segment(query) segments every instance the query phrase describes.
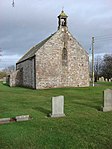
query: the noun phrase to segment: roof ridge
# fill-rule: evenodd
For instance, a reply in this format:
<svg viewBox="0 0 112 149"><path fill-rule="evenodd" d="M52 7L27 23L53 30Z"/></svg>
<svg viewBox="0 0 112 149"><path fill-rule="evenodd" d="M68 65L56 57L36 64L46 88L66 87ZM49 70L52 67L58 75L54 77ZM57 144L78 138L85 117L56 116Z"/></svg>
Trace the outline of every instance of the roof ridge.
<svg viewBox="0 0 112 149"><path fill-rule="evenodd" d="M56 33L54 33L52 34L48 37L34 46L29 49L29 50L16 62L19 63L34 56L38 49L39 50L52 36Z"/></svg>

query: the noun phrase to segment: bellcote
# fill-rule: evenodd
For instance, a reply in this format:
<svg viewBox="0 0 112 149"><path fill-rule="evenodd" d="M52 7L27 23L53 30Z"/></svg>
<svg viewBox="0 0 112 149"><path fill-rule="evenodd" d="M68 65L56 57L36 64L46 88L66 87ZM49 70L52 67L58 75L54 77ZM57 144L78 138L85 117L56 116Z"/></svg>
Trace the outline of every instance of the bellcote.
<svg viewBox="0 0 112 149"><path fill-rule="evenodd" d="M62 27L67 27L67 19L68 17L62 9L60 16L59 14L58 19L58 29L60 29Z"/></svg>

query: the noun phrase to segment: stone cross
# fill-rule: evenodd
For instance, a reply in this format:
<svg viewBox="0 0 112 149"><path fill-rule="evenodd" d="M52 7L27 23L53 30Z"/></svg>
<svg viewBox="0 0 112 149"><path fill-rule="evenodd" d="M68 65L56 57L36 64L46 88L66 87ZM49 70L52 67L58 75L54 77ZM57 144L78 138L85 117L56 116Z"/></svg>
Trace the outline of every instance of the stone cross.
<svg viewBox="0 0 112 149"><path fill-rule="evenodd" d="M104 89L104 95L103 106L103 110L104 112L111 111L112 111L112 90L110 89L106 89L105 91Z"/></svg>
<svg viewBox="0 0 112 149"><path fill-rule="evenodd" d="M53 117L64 117L65 116L64 111L64 96L58 96L56 97L52 97L52 112L50 116Z"/></svg>

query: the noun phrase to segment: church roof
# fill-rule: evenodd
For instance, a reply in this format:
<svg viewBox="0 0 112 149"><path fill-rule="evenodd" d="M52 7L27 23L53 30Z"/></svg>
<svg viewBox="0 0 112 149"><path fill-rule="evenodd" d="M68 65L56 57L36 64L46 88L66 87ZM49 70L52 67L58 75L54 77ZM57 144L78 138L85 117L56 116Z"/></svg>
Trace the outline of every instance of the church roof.
<svg viewBox="0 0 112 149"><path fill-rule="evenodd" d="M68 17L63 10L62 10L60 15L57 17Z"/></svg>
<svg viewBox="0 0 112 149"><path fill-rule="evenodd" d="M21 58L20 59L17 63L19 63L33 57L38 50L52 37L55 33L51 35L47 38L36 45L30 49L29 50L25 55Z"/></svg>

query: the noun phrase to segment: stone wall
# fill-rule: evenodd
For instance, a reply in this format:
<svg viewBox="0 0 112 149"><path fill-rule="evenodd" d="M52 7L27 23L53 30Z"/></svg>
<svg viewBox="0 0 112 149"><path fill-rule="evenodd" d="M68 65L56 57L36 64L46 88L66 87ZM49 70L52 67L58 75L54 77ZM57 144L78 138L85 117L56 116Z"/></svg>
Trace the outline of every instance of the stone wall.
<svg viewBox="0 0 112 149"><path fill-rule="evenodd" d="M39 89L44 88L63 87L80 87L89 86L89 58L87 53L86 52L76 40L72 36L68 31L67 28L60 28L46 43L46 44L39 49L36 54L36 88ZM63 51L64 47L67 51L66 53L65 51L65 60L63 60ZM67 54L67 59L66 57Z"/></svg>
<svg viewBox="0 0 112 149"><path fill-rule="evenodd" d="M22 73L21 72L22 76L21 74L21 80L20 78L21 84L20 82L21 86L29 87L34 88L35 88L35 65L34 67L35 63L35 58L34 57L32 58L27 60L20 63L16 65L18 71L19 69Z"/></svg>
<svg viewBox="0 0 112 149"><path fill-rule="evenodd" d="M21 78L22 72L19 70L12 72L11 74L7 76L7 84L11 87L17 86L21 86L22 85L21 80L22 82Z"/></svg>

